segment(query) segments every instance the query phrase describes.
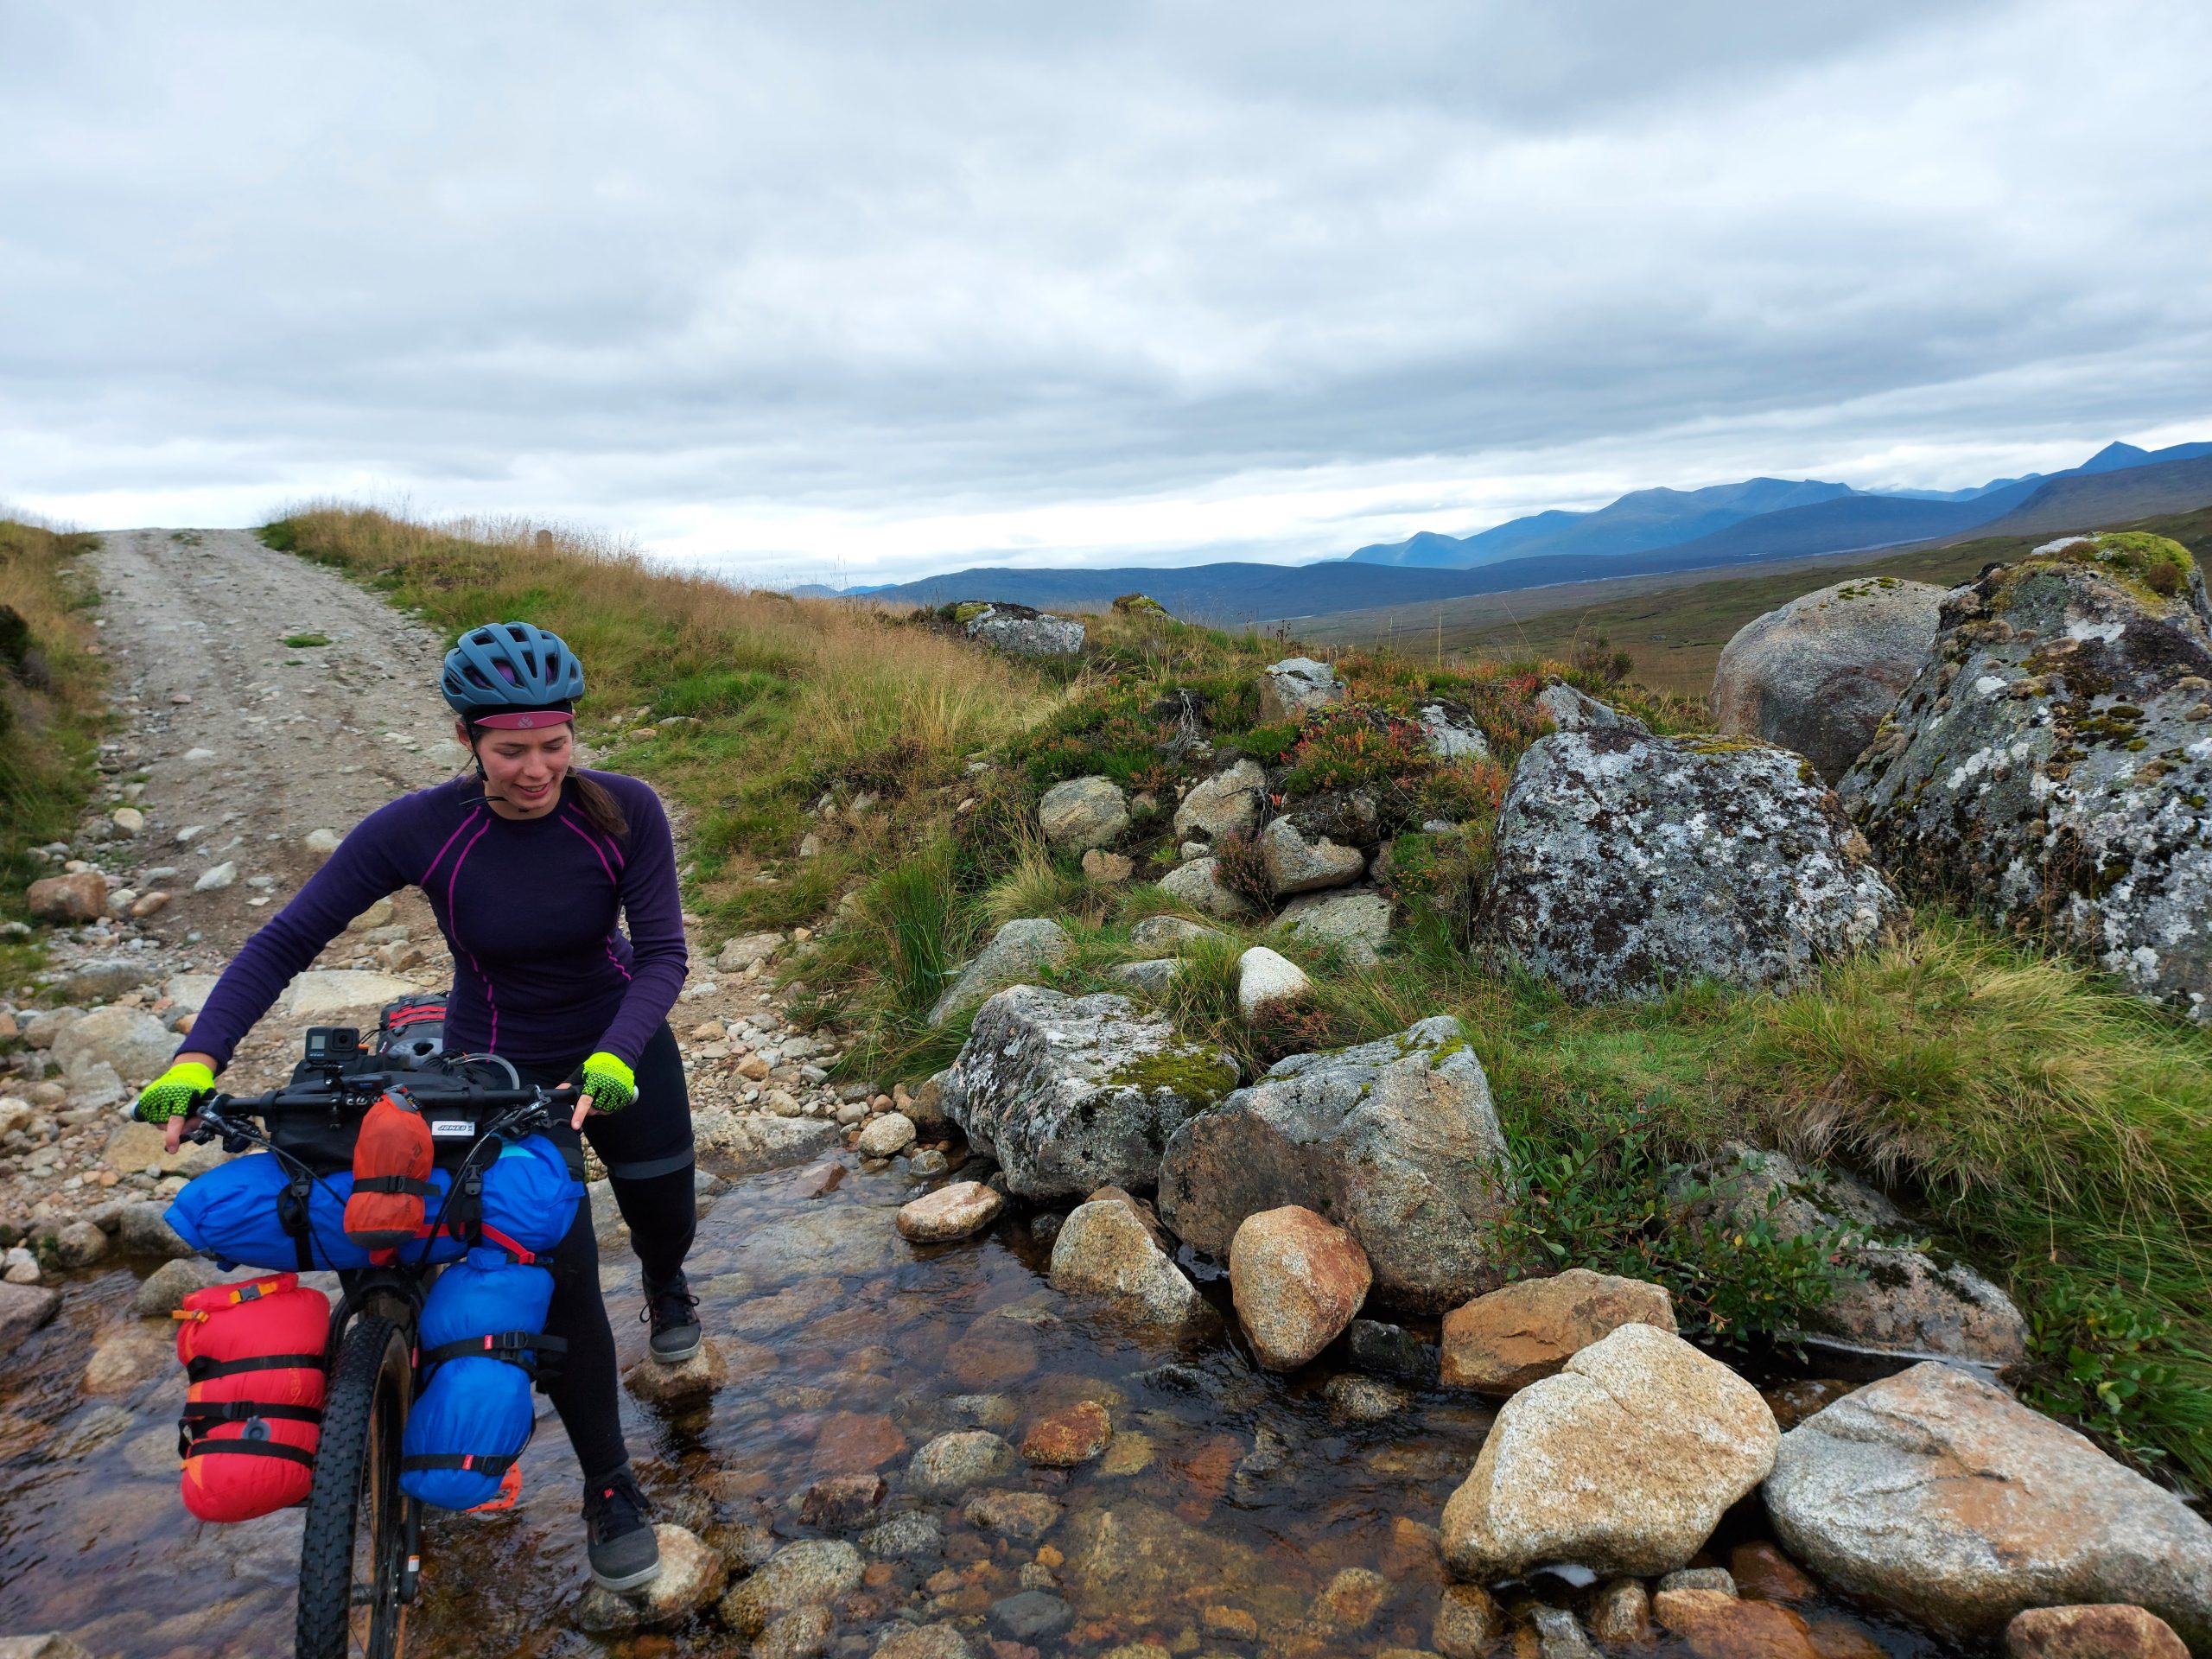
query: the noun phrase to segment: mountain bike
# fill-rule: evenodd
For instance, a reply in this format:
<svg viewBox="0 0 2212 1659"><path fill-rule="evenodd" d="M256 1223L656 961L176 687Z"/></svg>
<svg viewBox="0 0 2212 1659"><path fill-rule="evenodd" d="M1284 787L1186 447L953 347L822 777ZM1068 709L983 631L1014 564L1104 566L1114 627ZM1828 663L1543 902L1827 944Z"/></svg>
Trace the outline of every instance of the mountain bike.
<svg viewBox="0 0 2212 1659"><path fill-rule="evenodd" d="M341 1294L332 1313L325 1360L328 1378L302 1546L296 1642L298 1659L400 1659L421 1571L421 1503L400 1491L402 1437L420 1378L416 1331L424 1297L439 1268L403 1259L391 1265L340 1271ZM219 1140L228 1153L264 1147L308 1178L348 1170L360 1119L387 1090L404 1085L429 1124L440 1166L452 1171L454 1192L507 1140L544 1129L575 1104L576 1089L524 1086L506 1063L484 1057L370 1055L351 1029L317 1027L308 1033L308 1055L289 1085L254 1096L213 1094L201 1103L188 1137L200 1143ZM502 1071L510 1087L487 1086Z"/></svg>

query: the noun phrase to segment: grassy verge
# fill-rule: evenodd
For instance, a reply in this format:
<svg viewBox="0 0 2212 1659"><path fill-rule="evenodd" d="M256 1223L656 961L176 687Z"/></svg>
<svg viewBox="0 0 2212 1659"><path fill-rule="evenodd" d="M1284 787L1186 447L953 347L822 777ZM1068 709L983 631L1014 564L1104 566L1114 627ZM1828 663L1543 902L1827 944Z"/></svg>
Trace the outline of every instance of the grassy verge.
<svg viewBox="0 0 2212 1659"><path fill-rule="evenodd" d="M79 562L98 546L98 537L0 516L0 912L20 918L25 887L55 868L32 854L37 846L71 837L89 790L103 712L101 668L87 614L98 597Z"/></svg>
<svg viewBox="0 0 2212 1659"><path fill-rule="evenodd" d="M1380 962L1360 969L1334 952L1243 926L1192 952L1161 1002L1185 1035L1220 1042L1250 1074L1285 1053L1379 1038L1436 1013L1457 1014L1487 1071L1542 1224L1524 1243L1667 1280L1708 1332L1727 1338L1783 1325L1823 1292L1823 1262L1770 1239L1686 1241L1670 1230L1663 1190L1682 1166L1738 1137L1851 1162L1940 1220L1929 1230L2013 1290L2037 1330L2032 1397L2094 1429L2120 1451L2211 1478L2212 1035L2172 1025L2088 973L2024 952L1974 924L1923 911L1910 938L1830 968L1818 985L1784 997L1689 988L1657 1004L1573 1007L1542 985L1486 969L1468 946L1472 895L1484 876L1491 823L1513 762L1544 727L1530 703L1547 664L1423 663L1372 649L1337 658L1354 707L1292 721L1262 717L1255 671L1295 646L1185 626L1138 611L1090 619L1093 644L1079 664L1045 668L987 655L955 639L944 619L753 594L652 569L617 550L521 531L440 531L365 512L300 512L270 529L270 540L351 572L448 629L519 615L563 632L591 667L584 727L615 766L646 776L691 815L694 902L728 931L834 919L800 964L803 1017L855 1033L845 1071L880 1082L925 1077L958 1052L968 1021L925 1019L949 976L995 925L1020 915L1061 918L1077 948L1046 980L1072 992L1128 989L1109 970L1140 956L1134 924L1174 906L1153 879L1174 866L1174 791L1238 756L1267 766L1274 810L1325 820L1363 801L1392 854L1388 883L1403 922ZM1039 836L1037 804L1056 782L1104 774L1135 792L1133 822L1116 843L1137 879L1101 880ZM1308 969L1317 989L1306 1006L1255 1028L1236 1015L1236 956L1262 937ZM1696 729L1700 704L1605 681L1596 660L1567 677L1665 730ZM1484 736L1488 758L1440 761L1418 741L1418 710L1441 698ZM1232 874L1253 856L1234 842L1218 848Z"/></svg>

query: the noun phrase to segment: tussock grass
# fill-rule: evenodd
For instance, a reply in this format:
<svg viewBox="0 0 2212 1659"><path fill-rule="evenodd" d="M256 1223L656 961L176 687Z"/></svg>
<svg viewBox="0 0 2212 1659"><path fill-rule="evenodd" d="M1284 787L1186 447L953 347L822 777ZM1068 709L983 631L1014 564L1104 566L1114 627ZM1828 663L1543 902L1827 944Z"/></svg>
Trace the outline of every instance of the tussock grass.
<svg viewBox="0 0 2212 1659"><path fill-rule="evenodd" d="M30 849L71 836L88 792L93 750L103 716L100 690L105 679L87 615L98 596L89 576L75 567L99 544L96 537L0 512L0 903L10 914L21 915L23 887L54 868L32 856Z"/></svg>

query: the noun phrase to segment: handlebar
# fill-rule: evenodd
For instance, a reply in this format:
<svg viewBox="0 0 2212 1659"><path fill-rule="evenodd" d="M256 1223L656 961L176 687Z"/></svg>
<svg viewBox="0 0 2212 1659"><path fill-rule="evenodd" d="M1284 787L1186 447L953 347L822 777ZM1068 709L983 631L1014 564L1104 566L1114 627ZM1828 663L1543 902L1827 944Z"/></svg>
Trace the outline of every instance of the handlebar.
<svg viewBox="0 0 2212 1659"><path fill-rule="evenodd" d="M339 1113L351 1107L361 1112L394 1086L421 1094L425 1111L467 1112L474 1121L473 1139L491 1133L528 1132L550 1127L554 1108L574 1106L582 1091L575 1084L497 1090L439 1077L429 1089L420 1088L427 1075L410 1072L373 1072L304 1084L289 1084L254 1096L211 1093L191 1109L188 1138L198 1144L222 1140L227 1151L241 1150L246 1141L239 1119Z"/></svg>

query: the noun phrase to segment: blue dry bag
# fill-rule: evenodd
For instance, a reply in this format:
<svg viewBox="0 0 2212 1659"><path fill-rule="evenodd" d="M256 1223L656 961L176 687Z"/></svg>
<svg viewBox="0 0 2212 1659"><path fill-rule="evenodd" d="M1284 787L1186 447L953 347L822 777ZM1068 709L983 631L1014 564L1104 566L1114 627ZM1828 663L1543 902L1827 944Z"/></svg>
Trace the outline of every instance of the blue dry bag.
<svg viewBox="0 0 2212 1659"><path fill-rule="evenodd" d="M238 1263L275 1271L369 1267L369 1253L346 1237L343 1214L353 1185L350 1170L308 1180L273 1154L259 1153L232 1158L189 1180L165 1212L168 1224L188 1244L226 1268ZM398 1253L404 1261L449 1262L462 1256L467 1246L458 1238L441 1237L403 1246ZM433 1171L428 1208L432 1217L439 1215L449 1186L449 1174L442 1169Z"/></svg>
<svg viewBox="0 0 2212 1659"><path fill-rule="evenodd" d="M473 1509L499 1496L503 1478L531 1438L536 1420L530 1392L539 1354L559 1352L565 1344L542 1335L554 1283L548 1269L512 1262L502 1249L481 1247L441 1274L426 1300L420 1324L421 1359L430 1377L408 1418L403 1438L401 1489L424 1503L452 1510Z"/></svg>
<svg viewBox="0 0 2212 1659"><path fill-rule="evenodd" d="M552 1251L569 1230L585 1188L571 1173L562 1150L543 1135L532 1135L503 1147L482 1179L482 1227L484 1242L535 1255Z"/></svg>

